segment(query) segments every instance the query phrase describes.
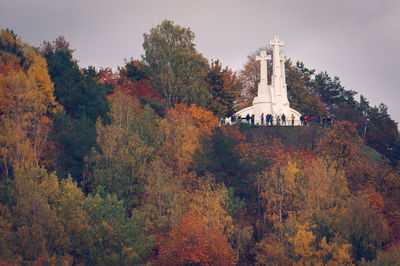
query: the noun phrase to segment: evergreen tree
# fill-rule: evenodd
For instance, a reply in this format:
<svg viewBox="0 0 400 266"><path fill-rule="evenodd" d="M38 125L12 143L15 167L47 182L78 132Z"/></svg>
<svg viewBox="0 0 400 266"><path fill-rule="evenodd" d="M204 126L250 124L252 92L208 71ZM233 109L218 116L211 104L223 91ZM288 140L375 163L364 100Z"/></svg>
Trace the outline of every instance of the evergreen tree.
<svg viewBox="0 0 400 266"><path fill-rule="evenodd" d="M54 124L53 130L50 138L55 142L56 150L56 170L58 170L60 176L65 177L69 172L76 180L81 181L83 168L83 158L89 154L91 147L96 143L96 137L95 122L100 116L103 120L107 120L107 115L109 108L106 95L109 90L108 86L99 82L99 75L93 67L81 70L78 65L76 60L73 59L72 52L69 48L69 44L61 36L52 44L47 42L43 44L42 51L47 61L50 75L55 87L54 93L58 102L64 107L64 112L57 115Z"/></svg>
<svg viewBox="0 0 400 266"><path fill-rule="evenodd" d="M230 117L234 112L234 104L236 93L235 86L236 76L227 68L223 69L218 59L216 62L212 62L211 66L207 74L206 80L209 92L211 96L208 105L208 109L213 111L214 115L218 117Z"/></svg>

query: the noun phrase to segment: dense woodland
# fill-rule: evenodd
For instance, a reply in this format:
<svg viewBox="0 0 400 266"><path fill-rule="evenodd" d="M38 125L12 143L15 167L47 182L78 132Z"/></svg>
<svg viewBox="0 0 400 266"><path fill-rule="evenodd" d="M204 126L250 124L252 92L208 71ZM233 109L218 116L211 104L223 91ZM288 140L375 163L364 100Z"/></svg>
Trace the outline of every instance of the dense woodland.
<svg viewBox="0 0 400 266"><path fill-rule="evenodd" d="M257 91L259 67L255 59L258 50L250 55L242 70L234 72L217 60L211 62L196 50L193 31L169 21L164 21L144 34L143 58L127 60L116 72L110 69L80 68L69 43L62 37L35 47L23 42L12 30L2 29L0 33L0 265L138 265L142 264L175 265L397 265L400 261L400 142L397 124L392 120L385 105L371 106L365 97L355 97L357 93L342 86L339 79L324 72L317 73L300 62L286 61L288 93L291 106L304 114L334 118L335 123L327 128L316 125L305 127L265 127L244 125L220 126L219 120L250 104Z"/></svg>

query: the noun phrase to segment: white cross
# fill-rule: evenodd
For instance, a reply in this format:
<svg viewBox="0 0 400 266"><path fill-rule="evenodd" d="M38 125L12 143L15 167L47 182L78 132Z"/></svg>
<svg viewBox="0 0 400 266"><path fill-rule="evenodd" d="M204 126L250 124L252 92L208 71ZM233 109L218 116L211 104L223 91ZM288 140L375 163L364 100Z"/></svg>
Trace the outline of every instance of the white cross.
<svg viewBox="0 0 400 266"><path fill-rule="evenodd" d="M271 60L271 55L267 55L267 51L263 50L264 51L260 51L260 56L256 56L256 60L259 61L260 61L260 77L261 83L267 83L268 78L267 75L267 60Z"/></svg>
<svg viewBox="0 0 400 266"><path fill-rule="evenodd" d="M280 55L281 61L285 61L286 59L286 57L283 52L280 52Z"/></svg>
<svg viewBox="0 0 400 266"><path fill-rule="evenodd" d="M271 56L269 55L267 55L267 51L263 50L261 51L260 52L260 56L256 56L256 60L258 61L262 61L271 60Z"/></svg>
<svg viewBox="0 0 400 266"><path fill-rule="evenodd" d="M279 41L279 36L274 36L274 39L269 41L269 45L274 46L283 46L284 44L284 42L280 40Z"/></svg>

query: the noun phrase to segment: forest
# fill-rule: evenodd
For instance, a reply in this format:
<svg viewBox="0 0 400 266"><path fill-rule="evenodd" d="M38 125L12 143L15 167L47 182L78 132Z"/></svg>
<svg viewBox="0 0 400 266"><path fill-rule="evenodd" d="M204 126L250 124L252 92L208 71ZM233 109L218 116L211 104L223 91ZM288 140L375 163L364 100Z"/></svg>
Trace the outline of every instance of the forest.
<svg viewBox="0 0 400 266"><path fill-rule="evenodd" d="M306 115L332 118L335 122L331 126L311 125L307 127L274 127L250 126L244 123L222 126L220 120L251 104L257 92L259 66L255 58L262 46L251 53L242 69L234 71L217 60L208 60L198 51L194 42L195 35L190 29L166 20L143 34L143 54L141 58L131 58L115 71L110 68L80 67L69 42L62 36L36 47L26 43L11 29L0 29L0 265L398 265L400 261L400 137L397 124L390 116L386 105L372 106L365 97L343 87L338 77L331 77L326 71L318 72L290 59L285 62L290 106Z"/></svg>

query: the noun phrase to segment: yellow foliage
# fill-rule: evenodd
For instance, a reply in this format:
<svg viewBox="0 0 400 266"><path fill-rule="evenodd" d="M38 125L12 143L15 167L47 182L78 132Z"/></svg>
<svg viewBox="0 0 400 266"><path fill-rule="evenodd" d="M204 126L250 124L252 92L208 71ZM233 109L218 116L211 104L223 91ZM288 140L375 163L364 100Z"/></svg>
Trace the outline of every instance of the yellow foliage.
<svg viewBox="0 0 400 266"><path fill-rule="evenodd" d="M351 245L346 243L340 245L332 240L329 244L324 236L319 244L315 242L316 238L311 229L309 224L306 223L302 225L298 225L297 232L295 236L289 239L293 244L295 254L297 258L294 264L297 265L351 265L352 261L350 255L350 251Z"/></svg>
<svg viewBox="0 0 400 266"><path fill-rule="evenodd" d="M206 180L205 182L201 182L196 190L191 195L191 202L189 205L189 209L195 212L197 216L201 218L203 223L211 228L225 234L228 238L233 234L234 228L232 218L228 213L225 204L227 197L227 192L226 188L215 184L212 180Z"/></svg>
<svg viewBox="0 0 400 266"><path fill-rule="evenodd" d="M19 40L14 40L12 34L1 30L1 40L3 45L17 45L18 52L13 56L17 58L12 59L8 52L4 51L0 51L0 57L4 59L0 66L5 71L0 71L0 84L2 96L1 95L0 108L2 115L0 122L0 132L3 137L0 141L1 154L3 161L7 164L13 165L17 164L22 167L33 163L38 164L44 151L47 146L47 138L52 118L57 111L61 110L61 106L57 103L53 94L54 88L49 76L47 67L46 60L42 57L32 48L27 45L23 46ZM19 61L24 62L22 67Z"/></svg>
<svg viewBox="0 0 400 266"><path fill-rule="evenodd" d="M299 172L295 162L288 161L285 163L279 164L275 164L272 168L267 171L263 171L259 176L260 196L265 202L265 206L264 204L266 218L274 224L274 229L278 231L281 239L283 235L283 216L286 216L294 210L295 200L298 193L297 190L297 176Z"/></svg>
<svg viewBox="0 0 400 266"><path fill-rule="evenodd" d="M160 122L160 128L165 144L164 150L168 154L164 154L168 157L176 164L176 168L178 172L185 172L193 161L193 155L197 149L200 149L200 144L199 139L202 134L208 134L216 124L216 118L212 116L212 113L202 108L197 107L193 105L189 108L184 104L178 104L173 108L168 108L166 117Z"/></svg>
<svg viewBox="0 0 400 266"><path fill-rule="evenodd" d="M41 102L43 110L41 110L43 114L54 114L58 111L61 111L62 106L56 102L54 94L54 86L51 81L50 76L48 72L47 63L45 59L37 54L31 49L28 49L26 53L27 58L33 62L27 72L28 78L35 84L37 88L35 91L35 97L39 99L36 99Z"/></svg>
<svg viewBox="0 0 400 266"><path fill-rule="evenodd" d="M185 189L183 183L184 177L174 174L172 167L164 163L161 158L157 157L151 162L146 180L147 181L144 187L144 195L143 204L141 207L141 211L145 214L146 220L146 231L150 233L161 232L167 232L176 224L181 220L183 214L186 210L188 206L189 194Z"/></svg>
<svg viewBox="0 0 400 266"><path fill-rule="evenodd" d="M349 193L346 179L342 171L337 169L334 164L327 162L320 158L316 158L308 161L301 170L298 189L299 187L300 196L299 201L301 201L303 206L301 211L310 213L319 210L334 212L337 212L339 208L343 207L346 198L348 197Z"/></svg>
<svg viewBox="0 0 400 266"><path fill-rule="evenodd" d="M307 231L306 227L310 226L307 223L303 225L300 225L296 234L294 238L293 239L294 249L297 256L300 256L301 260L299 261L304 262L302 261L306 262L310 261L312 257L315 253L315 248L312 246L315 240L315 237L311 231Z"/></svg>

